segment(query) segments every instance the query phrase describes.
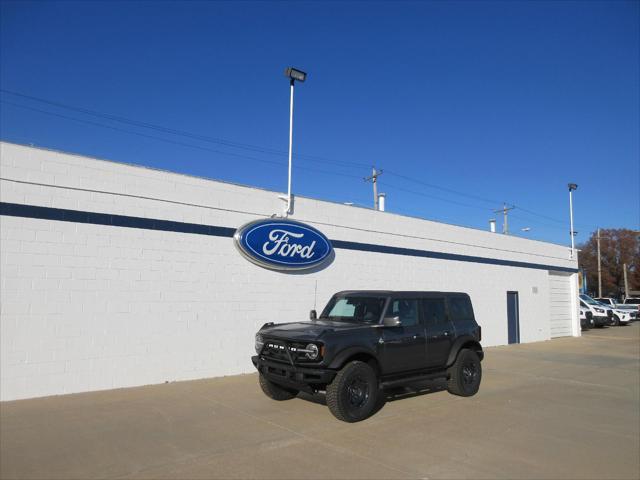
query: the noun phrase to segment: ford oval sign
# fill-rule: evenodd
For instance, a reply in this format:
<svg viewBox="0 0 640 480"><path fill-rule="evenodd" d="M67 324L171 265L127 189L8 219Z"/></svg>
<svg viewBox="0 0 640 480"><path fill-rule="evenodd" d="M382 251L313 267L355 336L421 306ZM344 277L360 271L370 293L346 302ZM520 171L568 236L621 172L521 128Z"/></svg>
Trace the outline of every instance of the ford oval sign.
<svg viewBox="0 0 640 480"><path fill-rule="evenodd" d="M316 229L300 222L284 219L265 219L251 222L240 227L234 235L235 244L244 257L250 261L262 267L274 270L286 271L297 270L307 270L318 266L330 258L333 249L330 242L325 235Z"/></svg>

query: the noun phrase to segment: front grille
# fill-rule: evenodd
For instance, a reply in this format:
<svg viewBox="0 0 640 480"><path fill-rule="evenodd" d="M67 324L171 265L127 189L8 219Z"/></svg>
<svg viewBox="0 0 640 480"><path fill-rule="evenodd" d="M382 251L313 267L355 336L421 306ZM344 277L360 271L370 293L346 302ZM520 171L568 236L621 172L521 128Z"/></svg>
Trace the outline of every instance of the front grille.
<svg viewBox="0 0 640 480"><path fill-rule="evenodd" d="M309 361L303 353L296 352L295 349L304 349L307 344L298 342L287 342L279 340L275 340L265 339L263 348L261 353L265 357L272 360L289 363L292 361L295 363L300 360L304 360Z"/></svg>

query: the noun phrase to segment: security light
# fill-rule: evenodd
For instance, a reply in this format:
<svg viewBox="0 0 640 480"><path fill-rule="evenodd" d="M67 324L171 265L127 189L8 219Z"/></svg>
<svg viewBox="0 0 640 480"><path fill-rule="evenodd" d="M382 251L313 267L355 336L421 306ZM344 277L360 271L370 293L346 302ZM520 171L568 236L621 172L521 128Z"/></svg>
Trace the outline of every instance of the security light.
<svg viewBox="0 0 640 480"><path fill-rule="evenodd" d="M569 183L568 185L569 191L576 190L578 186L577 184L573 183Z"/></svg>
<svg viewBox="0 0 640 480"><path fill-rule="evenodd" d="M307 74L304 72L300 70L296 69L292 67L288 67L285 71L285 76L289 78L293 81L305 82Z"/></svg>

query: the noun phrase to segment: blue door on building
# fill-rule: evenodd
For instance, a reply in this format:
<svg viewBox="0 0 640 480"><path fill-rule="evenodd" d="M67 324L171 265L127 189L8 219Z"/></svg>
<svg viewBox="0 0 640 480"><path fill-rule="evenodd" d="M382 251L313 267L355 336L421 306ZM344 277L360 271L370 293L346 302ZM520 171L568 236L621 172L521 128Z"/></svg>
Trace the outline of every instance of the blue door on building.
<svg viewBox="0 0 640 480"><path fill-rule="evenodd" d="M514 291L507 292L507 305L508 327L508 344L520 343L519 311L519 307L518 292Z"/></svg>

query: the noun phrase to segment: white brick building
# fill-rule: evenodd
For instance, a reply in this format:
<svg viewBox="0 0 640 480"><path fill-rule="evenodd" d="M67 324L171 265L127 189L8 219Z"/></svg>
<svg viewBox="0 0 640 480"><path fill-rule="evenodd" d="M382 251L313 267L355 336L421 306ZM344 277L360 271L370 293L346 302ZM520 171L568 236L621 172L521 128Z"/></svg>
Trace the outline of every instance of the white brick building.
<svg viewBox="0 0 640 480"><path fill-rule="evenodd" d="M508 343L507 292L518 292L520 342L543 341L555 336L578 334L576 263L567 247L306 198L296 198L293 219L313 225L335 243L335 261L319 272L293 275L266 270L245 260L235 248L230 234L248 221L268 217L283 208L275 192L1 142L0 201L1 304L0 309L0 400L7 400L252 372L253 333L265 322L304 320L316 303L319 310L334 291L347 289L442 290L469 292L486 346Z"/></svg>

